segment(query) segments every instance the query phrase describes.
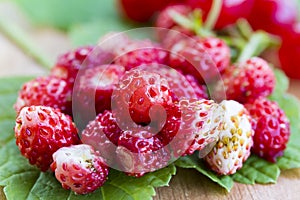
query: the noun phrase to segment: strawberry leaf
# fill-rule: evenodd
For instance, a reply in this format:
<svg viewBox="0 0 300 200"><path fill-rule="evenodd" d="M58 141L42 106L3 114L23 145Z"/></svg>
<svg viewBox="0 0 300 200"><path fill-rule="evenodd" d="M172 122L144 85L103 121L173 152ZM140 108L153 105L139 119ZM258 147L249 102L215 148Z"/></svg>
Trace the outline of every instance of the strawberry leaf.
<svg viewBox="0 0 300 200"><path fill-rule="evenodd" d="M220 185L220 186L224 188L225 188L229 193L232 188L234 184L233 179L229 176L219 176L215 174L215 173L211 171L206 167L205 166L204 162L198 158L196 154L195 154L191 156L186 156L178 159L175 163L176 166L183 168L193 168L195 169L212 180L213 181Z"/></svg>
<svg viewBox="0 0 300 200"><path fill-rule="evenodd" d="M277 179L278 178L280 174L280 170L278 166L276 164L270 163L254 155L250 155L252 156L244 163L242 169L238 170L232 177L234 181L246 184L251 184L260 183L264 184L269 183L276 183Z"/></svg>
<svg viewBox="0 0 300 200"><path fill-rule="evenodd" d="M128 177L124 173L114 170L110 170L109 179L105 184L105 185L93 193L88 195L77 195L72 192L63 189L60 184L55 178L52 172L41 173L36 167L30 165L26 159L21 155L18 148L15 143L13 130L15 118L15 112L13 109L13 105L16 99L19 89L24 82L30 80L30 78L23 77L21 78L0 78L0 126L1 130L0 143L0 190L2 185L4 187L4 193L7 199L39 199L50 200L54 199L85 200L96 200L101 199L105 200L114 199L127 199L138 200L151 199L155 194L155 188L158 187L168 186L172 176L177 172L174 164L155 172L149 173L140 178Z"/></svg>

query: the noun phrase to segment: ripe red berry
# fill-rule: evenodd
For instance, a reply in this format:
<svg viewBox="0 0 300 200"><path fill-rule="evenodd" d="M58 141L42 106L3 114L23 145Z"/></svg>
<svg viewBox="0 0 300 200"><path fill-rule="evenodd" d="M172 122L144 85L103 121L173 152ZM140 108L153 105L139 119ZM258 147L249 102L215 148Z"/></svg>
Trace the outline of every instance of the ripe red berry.
<svg viewBox="0 0 300 200"><path fill-rule="evenodd" d="M121 79L117 87L114 91L112 97L112 109L116 117L123 121L133 121L138 124L147 124L151 122L150 116L151 112L162 106L163 107L167 104L171 103L172 99L169 91L169 87L166 79L162 78L159 74L138 69L133 69L135 70L127 71ZM152 111L149 109L154 109Z"/></svg>
<svg viewBox="0 0 300 200"><path fill-rule="evenodd" d="M52 154L57 150L62 147L68 146L80 143L80 140L77 134L77 130L74 124L69 116L65 115L58 110L50 107L40 106L31 106L29 107L24 107L20 112L16 119L15 131L16 143L20 150L22 155L26 157L29 160L30 164L35 165L43 171L47 170L52 162Z"/></svg>
<svg viewBox="0 0 300 200"><path fill-rule="evenodd" d="M167 148L163 148L163 145L161 141L151 133L146 131L132 131L128 130L123 132L119 139L117 150L116 152L123 170L130 176L140 177L144 175L145 173L155 171L166 166L170 160L170 156Z"/></svg>
<svg viewBox="0 0 300 200"><path fill-rule="evenodd" d="M64 80L59 78L49 76L47 77L39 77L24 84L19 92L17 100L14 106L17 113L25 106L30 106L34 105L39 106L48 106L59 109L63 112L70 115L72 114L72 88L70 84Z"/></svg>
<svg viewBox="0 0 300 200"><path fill-rule="evenodd" d="M262 97L257 99L246 104L245 105L249 112L252 119L252 126L255 132L253 139L254 141L254 145L252 151L259 156L271 162L276 162L276 157L282 156L288 142L290 134L290 126L289 121L283 110L281 110L277 103Z"/></svg>
<svg viewBox="0 0 300 200"><path fill-rule="evenodd" d="M116 57L115 64L119 65L124 66L126 70L129 70L144 64L151 64L155 63L162 64L166 64L167 60L168 52L160 47L158 44L155 44L150 41L146 40L142 41L131 41L127 43L125 43L123 47L116 50Z"/></svg>
<svg viewBox="0 0 300 200"><path fill-rule="evenodd" d="M295 0L254 0L254 5L248 20L252 26L255 30L260 29L264 30L271 33L281 35L285 29L290 29L297 20L298 13L297 4Z"/></svg>
<svg viewBox="0 0 300 200"><path fill-rule="evenodd" d="M215 29L221 29L229 25L234 23L240 18L247 18L251 11L252 5L253 7L253 1L255 0L223 0L221 10L215 26ZM212 4L213 1L209 0L187 0L187 4L189 4L193 9L197 8L202 10L204 22L207 18L208 14L211 10Z"/></svg>
<svg viewBox="0 0 300 200"><path fill-rule="evenodd" d="M262 59L257 57L253 57L245 61L246 62L239 63L235 66L232 66L226 69L226 70L222 77L223 80L220 80L216 87L215 95L218 96L218 94L223 94L222 90L225 90L226 98L231 100L235 100L241 103L244 103L251 100L251 99L255 99L261 96L265 97L271 94L274 89L275 85L275 77L273 71L266 61ZM219 98L221 99L224 98L223 96Z"/></svg>
<svg viewBox="0 0 300 200"><path fill-rule="evenodd" d="M109 170L103 159L99 155L91 146L84 144L79 145L75 145L68 147L64 147L60 149L53 154L53 158L54 162L52 163L51 168L55 173L55 176L60 183L61 183L63 188L69 190L71 189L73 191L77 194L87 194L92 192L96 190L104 184L107 179L108 174Z"/></svg>

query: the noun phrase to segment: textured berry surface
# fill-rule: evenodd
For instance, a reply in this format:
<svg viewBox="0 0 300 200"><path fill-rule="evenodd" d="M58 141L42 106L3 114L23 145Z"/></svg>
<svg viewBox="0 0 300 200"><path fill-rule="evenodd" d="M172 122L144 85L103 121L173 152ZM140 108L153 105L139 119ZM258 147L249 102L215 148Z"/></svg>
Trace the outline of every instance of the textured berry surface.
<svg viewBox="0 0 300 200"><path fill-rule="evenodd" d="M116 57L115 64L119 65L124 66L126 70L129 70L144 64L150 64L155 63L162 64L166 64L167 60L168 53L164 50L157 44L155 44L149 40L135 41L131 40L133 41L128 42L123 44L125 45L116 50Z"/></svg>
<svg viewBox="0 0 300 200"><path fill-rule="evenodd" d="M252 118L252 125L255 131L254 140L254 145L252 149L253 152L271 162L276 162L276 157L282 156L288 142L290 134L290 126L289 121L285 114L283 110L281 110L277 103L262 97L246 104L245 105L249 112Z"/></svg>
<svg viewBox="0 0 300 200"><path fill-rule="evenodd" d="M60 149L53 154L53 158L54 162L51 164L51 169L55 172L55 176L62 186L65 189L74 191L77 194L86 194L90 193L94 191L103 185L107 179L108 174L109 170L107 166L101 157L94 150L91 146L84 144L79 145L75 145L68 147L64 147Z"/></svg>
<svg viewBox="0 0 300 200"><path fill-rule="evenodd" d="M52 154L57 150L62 147L68 146L80 143L76 128L70 117L60 112L59 110L48 107L42 106L32 106L28 107L24 107L20 112L16 119L15 131L16 143L20 150L22 155L26 157L29 160L30 164L35 165L43 171L47 170L52 162Z"/></svg>
<svg viewBox="0 0 300 200"><path fill-rule="evenodd" d="M211 169L221 175L228 175L233 174L242 167L243 163L250 155L250 151L253 144L252 135L253 137L254 132L251 126L250 118L247 111L244 106L234 101L223 101L218 107L215 111L215 115L219 115L219 127L215 130L219 136L219 139L214 147L210 153L206 156L204 158Z"/></svg>
<svg viewBox="0 0 300 200"><path fill-rule="evenodd" d="M128 131L123 132L119 139L117 150L117 155L121 164L122 168L127 174L131 176L140 177L144 175L145 173L157 170L163 167L167 166L168 162L170 158L169 152L163 146L162 142L156 137L151 133L147 131Z"/></svg>
<svg viewBox="0 0 300 200"><path fill-rule="evenodd" d="M225 72L222 77L223 80L217 84L215 94L221 93L220 90L225 90L227 99L235 100L241 103L244 103L253 99L257 98L261 96L265 97L269 95L273 92L275 85L275 78L274 73L271 68L266 61L258 57L254 57L249 59L244 62L237 64L237 66L232 66L228 68Z"/></svg>
<svg viewBox="0 0 300 200"><path fill-rule="evenodd" d="M123 121L132 120L136 123L141 124L147 124L151 122L150 114L151 110L149 109L154 109L157 107L163 107L167 104L173 102L169 91L169 87L166 79L162 78L159 74L136 69L129 71L127 71L120 81L112 96L112 109L116 117Z"/></svg>
<svg viewBox="0 0 300 200"><path fill-rule="evenodd" d="M34 105L39 106L48 106L59 109L63 112L68 114L72 114L72 104L71 100L72 94L72 87L65 80L49 76L47 77L39 77L24 84L19 92L17 100L14 106L17 113L25 106L30 106Z"/></svg>

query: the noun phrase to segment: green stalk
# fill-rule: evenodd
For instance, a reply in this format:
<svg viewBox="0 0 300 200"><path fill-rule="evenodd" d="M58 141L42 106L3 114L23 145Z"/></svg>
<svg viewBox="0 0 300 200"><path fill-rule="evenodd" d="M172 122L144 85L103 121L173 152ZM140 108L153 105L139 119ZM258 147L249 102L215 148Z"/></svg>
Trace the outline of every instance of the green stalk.
<svg viewBox="0 0 300 200"><path fill-rule="evenodd" d="M221 11L222 5L222 0L213 0L212 6L205 23L204 24L204 28L208 30L212 30L214 27L219 17Z"/></svg>
<svg viewBox="0 0 300 200"><path fill-rule="evenodd" d="M5 19L0 19L0 31L18 47L25 53L30 56L33 60L47 70L51 70L52 64L48 58L41 53L42 51L35 44L34 46L34 42L30 40L30 39L23 30L16 25L14 24L10 21L6 21Z"/></svg>

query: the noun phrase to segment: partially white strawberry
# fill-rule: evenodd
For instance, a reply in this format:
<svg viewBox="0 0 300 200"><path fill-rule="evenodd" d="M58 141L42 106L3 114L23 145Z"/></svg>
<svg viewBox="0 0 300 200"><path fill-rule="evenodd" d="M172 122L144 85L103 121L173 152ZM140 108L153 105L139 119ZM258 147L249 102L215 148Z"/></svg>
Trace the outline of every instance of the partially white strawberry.
<svg viewBox="0 0 300 200"><path fill-rule="evenodd" d="M77 194L85 194L90 193L94 191L103 185L107 179L108 173L109 171L107 166L104 162L102 158L94 150L91 146L84 144L74 145L69 147L65 147L60 149L53 154L53 159L54 161L51 165L51 169L55 172L55 176L62 185L63 189L70 189Z"/></svg>
<svg viewBox="0 0 300 200"><path fill-rule="evenodd" d="M216 116L220 119L218 129L217 127L216 131L219 135L219 139L214 147L210 153L206 156L204 158L212 170L216 172L221 175L228 175L233 174L242 167L244 161L248 158L250 154L250 150L253 144L252 135L253 137L254 132L251 126L250 119L247 111L242 104L232 100L228 101L222 101L214 112Z"/></svg>

